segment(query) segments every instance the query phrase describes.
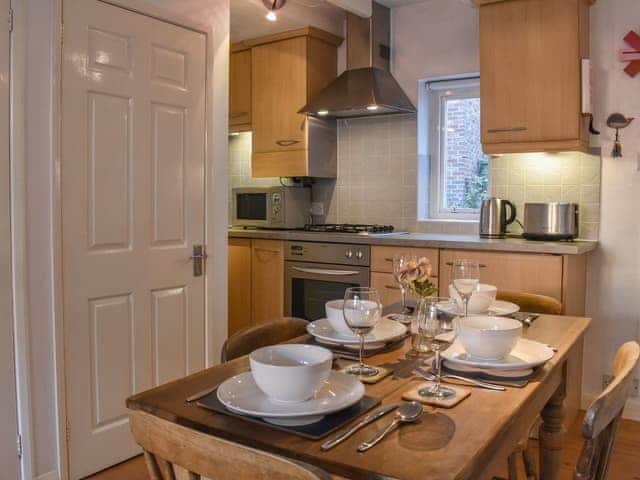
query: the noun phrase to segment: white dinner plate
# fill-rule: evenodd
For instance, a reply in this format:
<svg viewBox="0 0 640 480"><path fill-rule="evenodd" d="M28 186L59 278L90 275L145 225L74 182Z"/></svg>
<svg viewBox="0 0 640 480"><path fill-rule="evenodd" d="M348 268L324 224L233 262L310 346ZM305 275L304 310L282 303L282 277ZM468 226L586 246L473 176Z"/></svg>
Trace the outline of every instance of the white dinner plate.
<svg viewBox="0 0 640 480"><path fill-rule="evenodd" d="M466 352L459 339L456 339L452 345L442 353L442 357L446 360L454 364L458 364L485 369L491 369L514 370L520 369L533 368L543 364L554 356L554 352L550 347L544 344L530 340L521 337L511 353L501 360L487 361L471 356Z"/></svg>
<svg viewBox="0 0 640 480"><path fill-rule="evenodd" d="M320 340L328 342L343 344L355 344L359 343L359 337L351 332L345 333L338 332L333 329L327 319L319 319L306 325L308 333ZM405 334L407 330L406 326L396 321L391 320L387 318L382 318L376 327L369 334L365 335L365 343L383 342L386 343Z"/></svg>
<svg viewBox="0 0 640 480"><path fill-rule="evenodd" d="M331 347L342 347L346 349L352 350L357 352L359 349L359 343L343 343L325 340L316 337L315 340L317 343ZM373 350L387 346L387 342L371 342L366 344L365 349L365 353L368 350Z"/></svg>
<svg viewBox="0 0 640 480"><path fill-rule="evenodd" d="M529 368L509 370L491 369L473 367L456 363L452 363L448 361L444 361L443 366L454 373L465 374L486 374L494 377L498 377L507 379L514 378L521 378L530 376L533 372L533 368Z"/></svg>
<svg viewBox="0 0 640 480"><path fill-rule="evenodd" d="M519 311L520 307L513 303L499 300L495 300L490 306L487 311L479 314L469 314L472 315L507 316L515 313ZM463 309L458 308L458 305L454 302L442 302L437 304L437 308L442 311L451 315L461 315L464 313Z"/></svg>
<svg viewBox="0 0 640 480"><path fill-rule="evenodd" d="M365 392L364 386L355 376L332 371L322 387L310 400L295 403L278 401L268 397L256 384L250 371L235 376L225 381L218 387L217 394L218 399L226 408L235 413L263 418L267 422L288 426L303 425L317 422L325 415L350 407L362 399Z"/></svg>

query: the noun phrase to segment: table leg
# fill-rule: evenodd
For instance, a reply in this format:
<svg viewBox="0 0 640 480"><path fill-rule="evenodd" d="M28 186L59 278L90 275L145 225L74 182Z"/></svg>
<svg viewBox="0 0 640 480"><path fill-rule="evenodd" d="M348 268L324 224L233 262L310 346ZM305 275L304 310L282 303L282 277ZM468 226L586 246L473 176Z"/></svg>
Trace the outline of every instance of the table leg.
<svg viewBox="0 0 640 480"><path fill-rule="evenodd" d="M557 480L559 477L562 458L562 454L564 434L563 422L564 418L564 408L565 388L562 384L550 399L541 412L542 422L539 432L540 455L539 464L540 480Z"/></svg>

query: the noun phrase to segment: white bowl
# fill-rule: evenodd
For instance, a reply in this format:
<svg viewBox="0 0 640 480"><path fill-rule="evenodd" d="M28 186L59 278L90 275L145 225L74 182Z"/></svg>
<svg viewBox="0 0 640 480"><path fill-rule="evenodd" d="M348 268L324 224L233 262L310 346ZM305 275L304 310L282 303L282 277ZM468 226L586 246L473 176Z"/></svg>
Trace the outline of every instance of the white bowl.
<svg viewBox="0 0 640 480"><path fill-rule="evenodd" d="M322 386L330 374L333 358L332 351L318 346L298 344L267 346L256 350L250 354L250 364L253 377L258 387L270 398L284 402L300 402L310 399Z"/></svg>
<svg viewBox="0 0 640 480"><path fill-rule="evenodd" d="M326 316L328 321L331 326L336 332L343 333L352 333L345 321L343 313L343 306L344 300L340 299L341 300L333 300L326 302L325 307Z"/></svg>
<svg viewBox="0 0 640 480"><path fill-rule="evenodd" d="M487 284L478 284L477 290L473 292L469 302L469 308L468 312L471 314L477 314L486 313L491 305L496 299L497 291L497 287ZM464 312L464 302L451 283L449 286L449 294L452 299L454 299L460 311Z"/></svg>
<svg viewBox="0 0 640 480"><path fill-rule="evenodd" d="M464 318L457 318L456 327L459 339L466 352L472 357L483 360L499 360L505 358L514 348L522 334L522 323L516 320L504 317L482 316L472 316Z"/></svg>

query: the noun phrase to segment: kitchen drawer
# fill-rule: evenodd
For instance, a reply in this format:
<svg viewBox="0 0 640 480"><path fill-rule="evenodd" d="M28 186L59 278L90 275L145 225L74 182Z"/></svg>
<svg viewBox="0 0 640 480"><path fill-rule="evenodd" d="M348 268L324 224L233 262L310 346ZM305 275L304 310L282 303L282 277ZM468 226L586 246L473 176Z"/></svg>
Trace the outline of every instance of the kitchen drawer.
<svg viewBox="0 0 640 480"><path fill-rule="evenodd" d="M400 290L394 278L392 273L387 273L371 272L371 287L377 289L379 293L381 304L385 307L401 302L401 295ZM408 293L407 298L417 300L417 298L413 293Z"/></svg>
<svg viewBox="0 0 640 480"><path fill-rule="evenodd" d="M440 277L440 290L442 295L448 295L448 286L451 281L451 269L448 264L457 259L464 259L475 260L485 266L480 269L480 282L497 286L499 290L506 290L532 293L550 296L562 301L563 260L562 256L552 255L470 251L456 250L440 250L440 259L442 266Z"/></svg>
<svg viewBox="0 0 640 480"><path fill-rule="evenodd" d="M406 248L398 247L374 246L371 250L371 270L375 272L382 272L393 273L393 257L397 254L401 254L414 255L418 257L425 257L430 261L433 268L432 275L435 279L438 275L438 249L426 248Z"/></svg>

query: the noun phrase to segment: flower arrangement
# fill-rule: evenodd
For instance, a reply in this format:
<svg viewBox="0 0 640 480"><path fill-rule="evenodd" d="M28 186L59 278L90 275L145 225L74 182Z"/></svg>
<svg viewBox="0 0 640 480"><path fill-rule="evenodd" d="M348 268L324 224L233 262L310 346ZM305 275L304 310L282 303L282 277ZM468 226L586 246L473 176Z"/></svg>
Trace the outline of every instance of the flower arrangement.
<svg viewBox="0 0 640 480"><path fill-rule="evenodd" d="M409 260L400 270L397 277L399 282L408 286L411 291L421 297L426 297L431 296L437 292L437 286L430 281L432 271L432 267L429 261L426 257L422 257Z"/></svg>

